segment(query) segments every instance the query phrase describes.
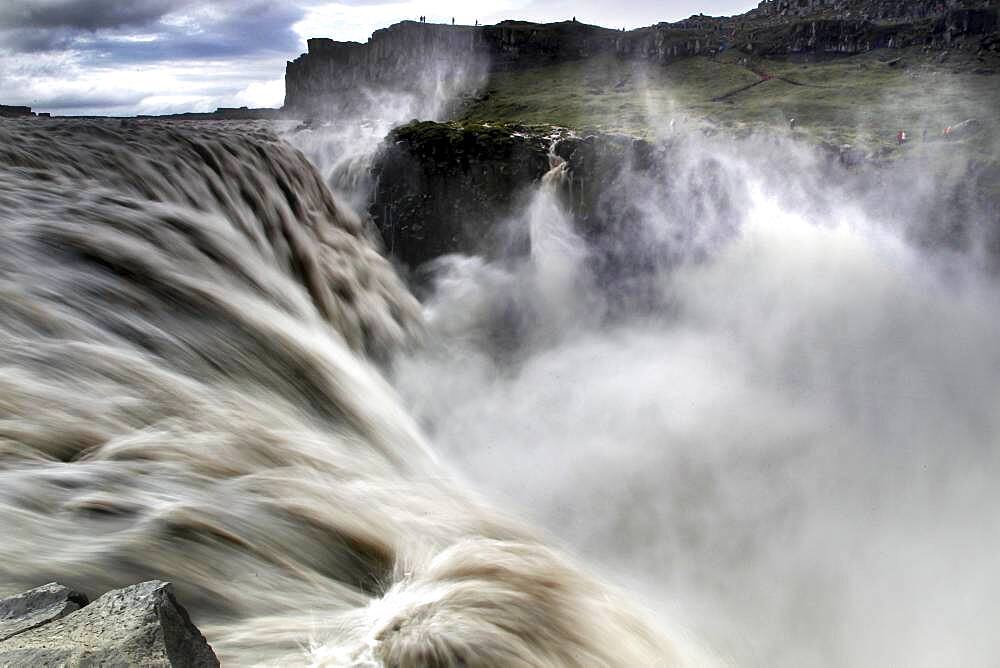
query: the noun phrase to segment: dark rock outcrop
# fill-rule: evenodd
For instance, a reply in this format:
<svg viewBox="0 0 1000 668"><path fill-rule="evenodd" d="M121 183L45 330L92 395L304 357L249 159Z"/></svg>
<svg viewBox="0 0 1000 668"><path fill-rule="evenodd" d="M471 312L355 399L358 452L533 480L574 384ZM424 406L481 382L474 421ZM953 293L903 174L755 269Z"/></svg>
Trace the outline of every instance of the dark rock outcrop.
<svg viewBox="0 0 1000 668"><path fill-rule="evenodd" d="M0 641L4 640L61 618L87 605L88 600L86 596L57 583L50 583L14 596L0 600Z"/></svg>
<svg viewBox="0 0 1000 668"><path fill-rule="evenodd" d="M12 118L31 117L35 115L29 106L0 105L0 118Z"/></svg>
<svg viewBox="0 0 1000 668"><path fill-rule="evenodd" d="M417 122L393 130L375 163L376 187L370 212L391 255L411 269L446 254L457 253L508 258L525 256L531 247L530 231L523 220L516 220L554 162L566 161L565 176L553 186L578 235L587 241L599 270L609 282L655 263L670 262L673 247L691 249L691 242L674 234L667 245L649 235L650 202L661 211L673 211L685 219L716 220L722 215L735 216L730 194L712 179L719 166L709 159L695 165L699 178L668 170L670 147L623 135L599 134L577 137L560 128Z"/></svg>
<svg viewBox="0 0 1000 668"><path fill-rule="evenodd" d="M415 267L438 256L455 252L476 253L493 256L524 250L526 240L503 225L517 209L527 191L549 168L547 153L550 140L538 133L525 128L416 122L394 129L374 165L376 185L370 212L381 233L388 251L408 266Z"/></svg>
<svg viewBox="0 0 1000 668"><path fill-rule="evenodd" d="M170 583L150 581L106 593L92 603L67 614L65 609L60 610L60 601L73 603L72 592L54 584L27 592L8 605L22 619L39 619L48 614L49 619L0 641L0 665L29 666L59 665L76 666L86 665L200 667L219 666L218 660L203 636L193 624L184 608L175 600Z"/></svg>

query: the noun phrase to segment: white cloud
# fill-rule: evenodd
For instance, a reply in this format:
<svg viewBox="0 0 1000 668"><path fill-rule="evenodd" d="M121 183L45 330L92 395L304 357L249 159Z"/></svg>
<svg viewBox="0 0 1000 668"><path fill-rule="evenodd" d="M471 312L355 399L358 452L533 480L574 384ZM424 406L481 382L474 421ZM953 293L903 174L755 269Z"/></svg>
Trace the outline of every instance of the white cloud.
<svg viewBox="0 0 1000 668"><path fill-rule="evenodd" d="M4 91L0 103L30 105L36 110L69 115L122 115L174 113L188 111L211 111L220 106L281 106L284 97L282 59L245 60L183 61L96 67L70 53L7 57L0 60L0 90Z"/></svg>
<svg viewBox="0 0 1000 668"><path fill-rule="evenodd" d="M285 92L283 77L271 80L253 82L233 96L233 106L247 106L252 108L269 107L280 107L283 103Z"/></svg>

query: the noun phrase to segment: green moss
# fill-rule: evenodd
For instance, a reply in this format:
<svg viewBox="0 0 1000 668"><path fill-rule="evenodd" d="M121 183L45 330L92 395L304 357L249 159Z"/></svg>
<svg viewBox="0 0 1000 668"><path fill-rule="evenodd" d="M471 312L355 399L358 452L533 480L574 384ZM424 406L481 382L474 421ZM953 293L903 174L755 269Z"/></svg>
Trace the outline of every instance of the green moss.
<svg viewBox="0 0 1000 668"><path fill-rule="evenodd" d="M405 142L414 155L433 158L444 163L472 159L482 160L487 159L503 160L510 159L518 141L508 125L504 126L465 122L437 123L426 121L416 121L392 130L389 140L393 142Z"/></svg>

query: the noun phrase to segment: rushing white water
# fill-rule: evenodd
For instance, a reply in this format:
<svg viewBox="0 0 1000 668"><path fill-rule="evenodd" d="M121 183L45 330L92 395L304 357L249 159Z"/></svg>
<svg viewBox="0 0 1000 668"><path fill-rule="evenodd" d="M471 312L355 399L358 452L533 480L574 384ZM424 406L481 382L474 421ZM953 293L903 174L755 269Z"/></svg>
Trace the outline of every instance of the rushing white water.
<svg viewBox="0 0 1000 668"><path fill-rule="evenodd" d="M675 200L660 209L655 184L633 174L628 201L645 209L645 228L626 244L669 238L679 226L695 227L685 261L664 260L651 279L655 308L619 309L623 296L592 277L549 184L544 185L522 220L532 230L532 257L512 265L461 257L440 262L436 289L426 306L430 346L396 365L396 383L444 456L485 488L602 566L668 618L680 619L735 665L787 666L992 665L1000 655L988 612L1000 588L991 555L1000 547L998 444L1000 421L1000 302L995 280L972 269L975 258L934 255L903 240L908 231L878 218L794 145L696 143L671 154L670 172L680 182L699 182L720 201ZM712 233L728 226L723 199L734 202L740 224L735 232ZM720 164L706 187L705 155ZM499 336L515 322L516 338Z"/></svg>
<svg viewBox="0 0 1000 668"><path fill-rule="evenodd" d="M434 452L376 366L419 338L418 306L397 279L361 221L340 207L306 159L260 126L59 121L0 124L0 527L0 594L56 579L92 594L150 577L170 580L225 663L412 666L679 665L702 661L681 630L660 630L647 615L521 524L475 497Z"/></svg>
<svg viewBox="0 0 1000 668"><path fill-rule="evenodd" d="M609 281L601 249L582 240L562 204L571 181L558 157L518 222L531 232L531 254L521 259L444 258L423 313L385 261L364 222L339 203L316 168L264 126L52 121L0 124L0 594L56 579L91 593L150 577L171 580L225 663L428 666L702 665L709 645L714 663L780 666L991 665L1000 655L988 612L1000 588L990 557L1000 545L996 484L1000 427L1000 303L995 279L980 273L975 257L916 249L907 232L810 155L788 144L686 142L671 147L668 184L649 174L621 174L607 195L633 208L638 222L615 246L670 251L628 282Z"/></svg>

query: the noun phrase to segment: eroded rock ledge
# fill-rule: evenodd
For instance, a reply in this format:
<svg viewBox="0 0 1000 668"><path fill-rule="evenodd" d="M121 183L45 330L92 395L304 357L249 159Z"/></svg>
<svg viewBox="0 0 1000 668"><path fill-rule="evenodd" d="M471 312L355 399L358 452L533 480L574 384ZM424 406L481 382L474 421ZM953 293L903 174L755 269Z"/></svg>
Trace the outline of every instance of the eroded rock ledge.
<svg viewBox="0 0 1000 668"><path fill-rule="evenodd" d="M197 668L219 666L219 661L204 637L191 621L185 609L177 602L170 583L154 580L105 593L92 603L82 594L57 583L50 583L15 596L0 600L0 666L45 666L124 665Z"/></svg>

